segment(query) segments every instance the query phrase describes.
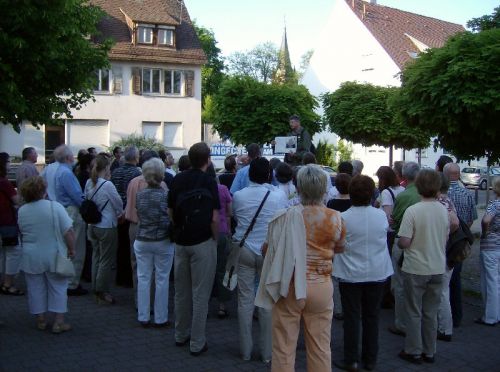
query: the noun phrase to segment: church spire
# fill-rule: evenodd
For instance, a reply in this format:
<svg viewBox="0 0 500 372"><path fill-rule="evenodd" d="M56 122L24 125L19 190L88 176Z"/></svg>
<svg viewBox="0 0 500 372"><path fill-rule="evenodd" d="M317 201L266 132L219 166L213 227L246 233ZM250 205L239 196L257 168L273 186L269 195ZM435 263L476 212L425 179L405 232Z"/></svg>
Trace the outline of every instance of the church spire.
<svg viewBox="0 0 500 372"><path fill-rule="evenodd" d="M285 23L281 47L279 52L277 68L275 74L274 78L274 82L280 84L288 83L297 81L295 75L294 70L292 66L288 47L287 36L286 24Z"/></svg>

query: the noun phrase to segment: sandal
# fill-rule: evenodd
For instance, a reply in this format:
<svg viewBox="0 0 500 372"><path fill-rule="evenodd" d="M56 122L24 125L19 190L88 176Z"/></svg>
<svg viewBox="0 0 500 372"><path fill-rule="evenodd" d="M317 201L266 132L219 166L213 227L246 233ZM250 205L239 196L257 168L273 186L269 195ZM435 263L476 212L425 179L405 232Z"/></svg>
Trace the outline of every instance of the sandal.
<svg viewBox="0 0 500 372"><path fill-rule="evenodd" d="M43 320L41 319L37 319L37 329L42 331L46 330L47 326L47 323L44 318Z"/></svg>
<svg viewBox="0 0 500 372"><path fill-rule="evenodd" d="M227 318L229 316L229 312L225 309L219 309L217 313L218 318L221 319Z"/></svg>
<svg viewBox="0 0 500 372"><path fill-rule="evenodd" d="M106 305L110 305L115 304L116 301L115 300L111 294L107 293L101 293L96 295L96 299L98 304L101 305L101 304Z"/></svg>
<svg viewBox="0 0 500 372"><path fill-rule="evenodd" d="M22 290L15 288L11 286L7 287L7 286L2 285L0 289L0 293L7 295L17 296L21 296L25 294Z"/></svg>
<svg viewBox="0 0 500 372"><path fill-rule="evenodd" d="M52 333L57 334L64 333L62 332L70 331L72 328L70 324L66 323L54 323L53 327L52 328Z"/></svg>

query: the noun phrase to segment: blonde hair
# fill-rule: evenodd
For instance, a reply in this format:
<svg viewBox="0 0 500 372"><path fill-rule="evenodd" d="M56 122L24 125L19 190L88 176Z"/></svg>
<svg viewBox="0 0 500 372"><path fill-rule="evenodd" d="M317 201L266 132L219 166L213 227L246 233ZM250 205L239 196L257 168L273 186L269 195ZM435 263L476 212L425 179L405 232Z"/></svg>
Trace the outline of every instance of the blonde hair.
<svg viewBox="0 0 500 372"><path fill-rule="evenodd" d="M324 196L327 190L327 177L325 173L318 165L313 164L309 164L300 168L297 175L297 186L302 205L312 205L321 203Z"/></svg>
<svg viewBox="0 0 500 372"><path fill-rule="evenodd" d="M91 180L94 186L96 186L98 178L98 174L102 171L106 169L110 164L110 160L105 156L101 154L100 154L95 157L93 164L91 172Z"/></svg>
<svg viewBox="0 0 500 372"><path fill-rule="evenodd" d="M492 188L494 192L497 196L500 196L500 177L497 177L493 179L492 186L493 186Z"/></svg>
<svg viewBox="0 0 500 372"><path fill-rule="evenodd" d="M156 158L152 158L144 163L142 166L142 172L145 180L150 187L156 187L160 185L164 178L165 168L164 163L160 159Z"/></svg>

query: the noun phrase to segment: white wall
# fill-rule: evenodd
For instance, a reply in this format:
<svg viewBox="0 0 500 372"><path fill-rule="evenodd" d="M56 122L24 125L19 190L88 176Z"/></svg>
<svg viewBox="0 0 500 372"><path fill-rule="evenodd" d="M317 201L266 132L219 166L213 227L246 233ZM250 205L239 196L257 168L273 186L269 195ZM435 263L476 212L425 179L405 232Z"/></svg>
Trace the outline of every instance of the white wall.
<svg viewBox="0 0 500 372"><path fill-rule="evenodd" d="M326 25L316 41L316 45L308 68L301 81L314 95L319 97L322 93L335 91L344 81L355 81L383 86L399 86L400 82L397 75L400 71L398 67L355 14L345 0L336 0ZM379 166L389 164L389 150L377 147L367 148L355 143L353 157L360 160L365 164L364 173L371 176L375 173ZM317 134L314 138L315 142L323 139L335 144L339 138L333 133L327 131ZM394 159L398 159L400 153L396 149Z"/></svg>
<svg viewBox="0 0 500 372"><path fill-rule="evenodd" d="M164 64L160 65L139 63L113 63L113 66L122 66L123 87L122 94L106 94L96 93L95 102L89 101L81 109L72 111L74 120L95 120L108 122L108 132L99 131L99 135L85 147L93 146L101 150L118 140L133 133L142 135L142 122L182 123L182 133L175 138L182 138L181 146L172 149L174 156L178 157L187 151L192 144L201 141L201 66L175 65ZM194 97L133 95L132 91L131 72L134 66L143 67L153 67L167 69L193 70L195 74L194 86L195 90ZM23 148L29 146L34 146L39 154L39 162L44 162L45 143L44 136L44 130L37 130L29 124L24 126L20 134L15 133L10 127L2 124L0 128L0 151L6 151L14 155L20 155ZM66 130L66 142L69 138L68 135L70 131Z"/></svg>

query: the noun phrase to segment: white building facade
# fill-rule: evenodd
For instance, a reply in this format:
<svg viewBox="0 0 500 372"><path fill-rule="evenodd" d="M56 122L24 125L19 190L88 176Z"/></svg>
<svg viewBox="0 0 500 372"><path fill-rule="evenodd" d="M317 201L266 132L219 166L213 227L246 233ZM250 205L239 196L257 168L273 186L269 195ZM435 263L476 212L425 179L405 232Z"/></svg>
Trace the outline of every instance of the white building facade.
<svg viewBox="0 0 500 372"><path fill-rule="evenodd" d="M63 143L70 145L75 155L79 149L93 147L102 152L121 138L134 134L155 138L177 157L184 153L192 144L201 141L201 66L207 61L185 8L168 0L149 0L146 5L132 0L105 0L92 2L101 7L109 16L102 21L99 27L104 36L115 38L115 43L109 55L111 65L109 69L96 71L95 101L90 101L79 110L72 112L73 118L66 120L64 126L34 128L30 123L23 123L20 134L15 133L10 126L0 125L0 149L18 157L24 147L34 146L39 154L39 162L45 162L55 147Z"/></svg>
<svg viewBox="0 0 500 372"><path fill-rule="evenodd" d="M336 91L344 81L354 81L382 86L400 86L399 75L404 65L414 58L427 47L438 47L443 46L448 37L463 30L463 26L379 5L375 1L351 0L335 0L331 15L322 32L318 37L316 46L308 68L301 81L312 94L319 97L322 93ZM359 144L354 144L354 157L362 161L365 165L364 173L370 176L374 175L379 166L389 164L389 149L377 146L365 147ZM421 165L434 168L436 160L443 154L442 148L435 151L431 146L421 152ZM394 160L418 161L418 150L405 151L394 149ZM316 135L314 140L324 139L331 143L336 143L339 137L330 132L323 132Z"/></svg>

